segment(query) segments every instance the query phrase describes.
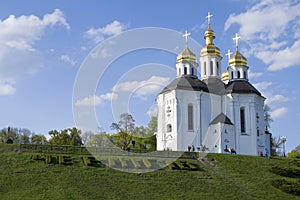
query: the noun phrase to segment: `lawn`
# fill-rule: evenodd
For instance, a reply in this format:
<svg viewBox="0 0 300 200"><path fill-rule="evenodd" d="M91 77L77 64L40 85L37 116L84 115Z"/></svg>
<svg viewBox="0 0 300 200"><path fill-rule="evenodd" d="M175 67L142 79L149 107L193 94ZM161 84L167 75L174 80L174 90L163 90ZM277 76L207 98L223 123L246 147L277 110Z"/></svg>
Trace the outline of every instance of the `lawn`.
<svg viewBox="0 0 300 200"><path fill-rule="evenodd" d="M1 200L10 199L231 199L300 199L300 196L289 194L275 187L277 182L282 180L292 182L296 184L300 182L300 178L297 175L297 171L300 167L300 160L294 160L277 158L271 159L258 157L235 155L213 154L208 154L201 163L195 159L182 158L162 169L146 173L128 173L118 170L108 168L104 165L96 161L92 156L72 154L68 155L46 155L27 152L15 152L13 146L2 145L0 148L0 196ZM108 163L131 166L138 169L144 168L150 168L161 161L155 162L151 159L139 157L134 158L126 156L121 158L117 157L104 158ZM284 173L277 173L278 169L293 169L296 174L291 177L284 176ZM32 155L38 155L43 158L40 160L34 160ZM65 156L67 164L58 161ZM49 165L46 162L46 156L49 162L50 156L52 160ZM274 166L278 167L274 170Z"/></svg>

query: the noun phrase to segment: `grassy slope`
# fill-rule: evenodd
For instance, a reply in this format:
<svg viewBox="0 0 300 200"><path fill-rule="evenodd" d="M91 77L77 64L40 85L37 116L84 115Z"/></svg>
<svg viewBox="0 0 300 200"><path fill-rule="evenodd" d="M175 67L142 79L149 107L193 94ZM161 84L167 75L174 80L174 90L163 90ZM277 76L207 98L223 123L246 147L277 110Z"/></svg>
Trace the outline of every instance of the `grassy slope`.
<svg viewBox="0 0 300 200"><path fill-rule="evenodd" d="M270 172L269 169L273 166L284 166L289 165L290 160L276 159L268 159L256 157L213 154L209 154L208 159L215 158L217 167L211 169L209 165L202 165L203 171L178 171L160 170L144 174L136 174L126 173L106 168L85 167L81 162L71 166L51 165L47 166L41 161L30 161L30 154L18 153L7 151L0 147L0 200L9 199L201 199L300 199L295 196L287 194L273 187L270 183L272 179L281 177Z"/></svg>

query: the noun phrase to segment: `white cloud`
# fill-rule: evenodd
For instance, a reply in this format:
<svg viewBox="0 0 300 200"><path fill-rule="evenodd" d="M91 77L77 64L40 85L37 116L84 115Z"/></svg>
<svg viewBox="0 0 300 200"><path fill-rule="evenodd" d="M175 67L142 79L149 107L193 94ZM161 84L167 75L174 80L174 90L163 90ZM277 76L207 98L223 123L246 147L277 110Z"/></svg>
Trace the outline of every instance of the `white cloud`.
<svg viewBox="0 0 300 200"><path fill-rule="evenodd" d="M271 85L272 85L272 82L271 82L263 81L265 82L261 82L253 84L258 90L264 92L262 91L266 91L267 88Z"/></svg>
<svg viewBox="0 0 300 200"><path fill-rule="evenodd" d="M0 96L6 95L10 95L14 94L16 90L13 86L13 84L9 83L0 83Z"/></svg>
<svg viewBox="0 0 300 200"><path fill-rule="evenodd" d="M286 115L288 111L289 110L285 107L281 107L273 111L272 110L270 114L271 114L272 119L277 119Z"/></svg>
<svg viewBox="0 0 300 200"><path fill-rule="evenodd" d="M75 66L75 65L77 62L69 57L68 55L61 55L60 60L65 62L73 66Z"/></svg>
<svg viewBox="0 0 300 200"><path fill-rule="evenodd" d="M153 76L148 79L149 80L137 81L133 81L123 82L118 84L113 87L113 91L116 92L129 92L136 93L139 97L143 98L143 96L156 93L169 82L170 78L166 77Z"/></svg>
<svg viewBox="0 0 300 200"><path fill-rule="evenodd" d="M288 100L288 98L282 95L278 94L274 95L272 95L267 99L267 103L270 104L278 102L287 102Z"/></svg>
<svg viewBox="0 0 300 200"><path fill-rule="evenodd" d="M44 16L42 21L45 26L52 25L52 26L58 24L62 25L63 26L68 29L70 29L71 28L69 24L68 24L64 15L62 11L58 9L57 10L56 8L52 14L48 14L44 15Z"/></svg>
<svg viewBox="0 0 300 200"><path fill-rule="evenodd" d="M3 20L0 20L0 79L2 83L6 83L4 88L6 88L2 94L13 94L16 90L11 83L15 83L17 79L25 74L33 73L43 66L42 57L41 53L38 50L34 49L34 44L41 39L47 27L52 26L58 24L68 29L70 28L64 17L62 12L58 9L57 9L52 13L44 15L42 19L37 16L33 15L26 16L24 15L18 17L11 15L7 18Z"/></svg>
<svg viewBox="0 0 300 200"><path fill-rule="evenodd" d="M224 29L225 31L235 24L239 24L239 32L244 42L249 46L248 53L252 54L264 62L264 63L269 65L268 70L273 71L279 70L297 65L298 63L298 56L300 48L300 39L296 40L300 35L299 31L300 27L299 19L300 17L300 1L272 0L260 0L258 1L254 1L254 5L253 5L243 13L237 14L234 13L230 15L225 24Z"/></svg>
<svg viewBox="0 0 300 200"><path fill-rule="evenodd" d="M106 100L110 100L110 101L115 99L119 96L115 93L107 93L105 94L98 95L82 98L84 99L78 100L76 101L75 105L78 106L94 106L103 105L104 101Z"/></svg>
<svg viewBox="0 0 300 200"><path fill-rule="evenodd" d="M163 77L153 76L149 78L149 79L141 81L131 81L123 82L116 84L113 88L111 93L101 94L102 95L97 95L86 97L80 100L77 100L75 104L77 106L94 106L103 105L105 100L110 100L110 101L118 99L119 98L120 100L123 96L122 92L136 94L140 99L145 100L147 96L148 95L155 94L163 87L168 83L170 79L167 77Z"/></svg>
<svg viewBox="0 0 300 200"><path fill-rule="evenodd" d="M250 69L249 71L249 75L248 73L249 79L256 78L257 78L263 75L263 73L261 72L252 72Z"/></svg>
<svg viewBox="0 0 300 200"><path fill-rule="evenodd" d="M286 29L287 24L299 16L300 3L294 5L293 1L279 0L274 1L272 0L262 0L253 6L245 12L240 14L231 14L227 20L224 29L226 30L230 28L235 23L240 25L240 33L244 39L255 39L258 37L262 39L272 40L278 38Z"/></svg>
<svg viewBox="0 0 300 200"><path fill-rule="evenodd" d="M92 40L96 43L98 43L103 40L106 36L113 36L119 34L124 31L124 30L127 26L116 20L111 23L101 28L91 28L86 32L84 33L85 37Z"/></svg>
<svg viewBox="0 0 300 200"><path fill-rule="evenodd" d="M49 26L53 26L59 24L63 26L69 30L70 27L63 15L62 11L55 9L53 13L44 15L43 19L41 19L37 16L33 15L27 16L23 15L18 17L11 15L6 19L2 21L0 19L0 43L9 47L20 49L32 50L32 45L41 38L45 30Z"/></svg>
<svg viewBox="0 0 300 200"><path fill-rule="evenodd" d="M147 113L150 117L157 116L158 112L158 108L156 104L154 105L152 105L147 112Z"/></svg>
<svg viewBox="0 0 300 200"><path fill-rule="evenodd" d="M273 71L275 71L290 67L299 64L300 41L300 40L298 40L290 47L288 47L282 50L274 52L270 51L265 51L258 54L258 57L262 59L266 64L270 64L268 68L268 70ZM269 59L264 59L267 58Z"/></svg>

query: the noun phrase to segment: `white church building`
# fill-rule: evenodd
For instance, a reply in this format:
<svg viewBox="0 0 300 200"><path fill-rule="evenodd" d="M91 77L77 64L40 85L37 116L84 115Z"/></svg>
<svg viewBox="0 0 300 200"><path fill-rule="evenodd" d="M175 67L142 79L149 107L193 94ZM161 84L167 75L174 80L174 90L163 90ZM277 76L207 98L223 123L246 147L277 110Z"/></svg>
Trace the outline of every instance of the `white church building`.
<svg viewBox="0 0 300 200"><path fill-rule="evenodd" d="M264 119L264 108L265 97L248 81L248 72L247 59L238 51L238 34L234 39L236 43L236 51L231 55L228 51L229 60L227 69L221 74L221 60L220 49L214 45L215 34L210 25L210 17L213 15L208 14L208 27L204 34L205 44L200 53L199 64L195 54L186 46L185 50L178 54L176 63L177 77L158 94L156 99L158 108L157 150L187 151L189 146L197 150L216 153L224 153L232 150L238 154L251 155L270 155L270 135L265 129L266 125ZM197 75L197 70L200 65L201 79ZM189 34L186 32L185 36L187 41Z"/></svg>

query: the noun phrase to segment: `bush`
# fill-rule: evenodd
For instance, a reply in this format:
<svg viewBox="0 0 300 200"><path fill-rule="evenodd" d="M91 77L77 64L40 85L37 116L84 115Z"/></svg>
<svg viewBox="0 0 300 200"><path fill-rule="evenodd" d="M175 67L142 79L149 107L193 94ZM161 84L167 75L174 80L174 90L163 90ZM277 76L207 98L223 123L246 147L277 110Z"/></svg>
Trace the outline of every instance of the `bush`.
<svg viewBox="0 0 300 200"><path fill-rule="evenodd" d="M298 151L294 150L292 150L292 151L288 153L288 157L291 158L300 158L300 153Z"/></svg>
<svg viewBox="0 0 300 200"><path fill-rule="evenodd" d="M52 163L51 162L51 155L46 155L45 159L45 163L48 164Z"/></svg>
<svg viewBox="0 0 300 200"><path fill-rule="evenodd" d="M269 170L273 173L277 174L281 176L293 178L300 178L300 170L296 168L283 168L277 167L273 167Z"/></svg>
<svg viewBox="0 0 300 200"><path fill-rule="evenodd" d="M300 181L291 181L283 179L279 179L275 180L272 180L272 185L278 189L284 192L295 195L300 196Z"/></svg>

